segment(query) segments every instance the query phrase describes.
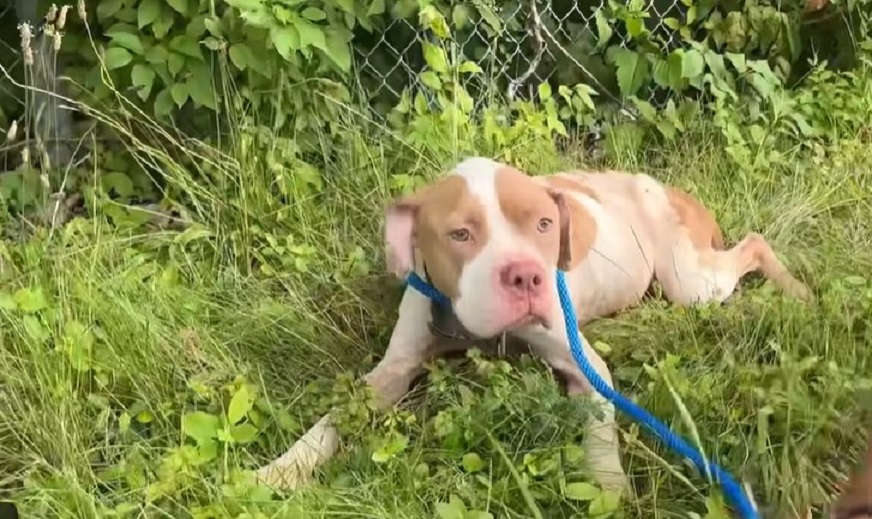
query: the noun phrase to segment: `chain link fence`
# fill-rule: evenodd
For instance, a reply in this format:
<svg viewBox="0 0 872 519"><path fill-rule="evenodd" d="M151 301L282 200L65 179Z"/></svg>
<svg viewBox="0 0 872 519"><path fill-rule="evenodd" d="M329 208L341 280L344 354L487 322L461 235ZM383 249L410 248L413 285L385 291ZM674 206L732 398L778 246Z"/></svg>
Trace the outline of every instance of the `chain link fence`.
<svg viewBox="0 0 872 519"><path fill-rule="evenodd" d="M606 14L626 7L608 5L609 0L576 1L544 0L509 1L491 0L470 0L466 6L459 5L444 14L452 33L451 46L455 49L454 61L472 60L484 71L483 77L460 77L474 99L476 110L498 95L509 99L532 98L541 82L550 82L552 86L584 83L598 91L601 101L610 101L622 107L613 66L605 56L616 47L630 49L636 45L625 31L610 23ZM359 45L355 42L356 63L365 89L370 97L391 106L400 100L403 90L408 87L422 88L421 76L428 68L422 56L421 40L434 41L434 36L421 27L416 16L385 16L387 21L374 39ZM682 16L686 8L679 0L635 0L628 3L638 15L638 24L657 38L658 46L665 51L678 47L677 33L663 21L670 17ZM665 99L665 92L648 85L638 96L658 105Z"/></svg>

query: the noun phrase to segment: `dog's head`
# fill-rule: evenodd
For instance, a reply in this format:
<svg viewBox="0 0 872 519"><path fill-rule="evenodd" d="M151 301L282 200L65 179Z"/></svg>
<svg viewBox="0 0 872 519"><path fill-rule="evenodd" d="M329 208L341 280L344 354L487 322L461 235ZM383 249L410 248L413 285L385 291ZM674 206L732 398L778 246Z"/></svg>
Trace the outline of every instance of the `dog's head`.
<svg viewBox="0 0 872 519"><path fill-rule="evenodd" d="M532 178L512 167L484 158L472 158L459 163L451 174L392 204L387 211L385 230L389 268L402 278L414 269L427 274L431 283L451 300L456 315L465 328L479 337L492 337L504 331L535 325L552 326L557 305L555 283L555 268L568 269L583 257L590 245L590 219L580 222L574 217L581 209L579 203L543 179Z"/></svg>

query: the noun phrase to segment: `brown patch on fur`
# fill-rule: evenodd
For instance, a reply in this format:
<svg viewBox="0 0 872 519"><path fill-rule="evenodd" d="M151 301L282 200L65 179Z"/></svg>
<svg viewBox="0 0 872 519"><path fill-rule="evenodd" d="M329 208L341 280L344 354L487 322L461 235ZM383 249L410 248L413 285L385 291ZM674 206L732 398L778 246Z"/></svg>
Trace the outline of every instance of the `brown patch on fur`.
<svg viewBox="0 0 872 519"><path fill-rule="evenodd" d="M489 231L483 207L479 201L469 193L466 182L463 178L456 176L447 176L398 202L398 206L411 206L415 208L415 219L413 235L413 243L417 265L426 264L431 283L448 297L453 298L459 296L459 279L465 264L477 255L487 242ZM448 234L459 228L467 228L471 236L467 242L454 241Z"/></svg>
<svg viewBox="0 0 872 519"><path fill-rule="evenodd" d="M563 191L581 193L591 198L597 202L601 201L596 192L576 177L570 174L557 174L547 177L542 177L546 184L552 187Z"/></svg>
<svg viewBox="0 0 872 519"><path fill-rule="evenodd" d="M533 241L546 258L552 261L554 265L563 270L570 269L584 259L595 241L597 230L594 219L579 202L556 187L548 177L536 180L511 167L506 167L499 170L496 175L496 191L503 214L518 230ZM570 181L563 184L575 191L590 190L579 183ZM539 223L542 218L548 218L553 223L544 233L538 229Z"/></svg>
<svg viewBox="0 0 872 519"><path fill-rule="evenodd" d="M721 229L712 213L697 199L685 192L673 187L667 186L665 190L671 206L678 218L679 224L687 228L692 244L699 250L706 250L710 248L717 250L724 250L724 241Z"/></svg>

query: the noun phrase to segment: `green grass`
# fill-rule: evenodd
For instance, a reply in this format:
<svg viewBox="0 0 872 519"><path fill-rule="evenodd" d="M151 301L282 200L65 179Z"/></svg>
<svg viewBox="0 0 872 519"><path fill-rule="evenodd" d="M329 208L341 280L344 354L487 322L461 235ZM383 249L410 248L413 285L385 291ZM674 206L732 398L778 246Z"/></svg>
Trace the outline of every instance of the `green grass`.
<svg viewBox="0 0 872 519"><path fill-rule="evenodd" d="M104 218L75 220L63 229L2 245L0 412L0 485L18 499L26 517L435 517L482 517L445 503L463 501L467 509L500 517L582 517L607 500L571 499L587 480L577 442L587 406L565 399L543 365L529 358L512 366L494 359L438 365L400 410L383 417L370 417L359 398L347 406L346 447L314 486L289 495L273 496L252 484L246 472L283 451L325 410L348 399L352 377L367 372L383 351L395 314L399 286L382 275L378 233L382 209L395 185L436 174L458 157L421 155L387 138L354 131L323 173L324 185L295 184L281 201L275 194L275 173L263 165L281 152L251 152L243 133L224 157L200 143L162 141L189 160L172 161L153 148L138 149L169 175L168 199L185 205L196 225L182 231L118 227ZM789 267L811 285L818 299L808 306L782 297L768 285L750 278L727 306L686 309L655 300L615 318L592 323L584 334L603 348L619 387L689 438L691 419L705 450L750 484L766 512L788 512L808 501L824 499L863 443L861 396L870 384L872 222L872 159L862 136L847 136L824 151L797 150L765 172L745 173L731 164L720 142L703 130L656 154L624 149L610 166L644 165L645 172L692 190L713 209L732 243L750 231L763 232ZM622 509L625 517L687 517L689 512L718 517L712 486L622 417L624 459L638 492ZM220 440L212 457L183 432L198 429L191 416L210 423L230 408L259 433L254 441L241 444ZM583 164L544 145L520 154L531 172Z"/></svg>

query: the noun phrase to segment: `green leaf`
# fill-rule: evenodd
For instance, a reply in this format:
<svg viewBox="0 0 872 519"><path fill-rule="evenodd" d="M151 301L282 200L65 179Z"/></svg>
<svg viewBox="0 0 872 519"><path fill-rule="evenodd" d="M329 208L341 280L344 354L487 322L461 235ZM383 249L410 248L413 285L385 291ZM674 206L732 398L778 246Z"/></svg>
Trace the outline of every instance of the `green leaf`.
<svg viewBox="0 0 872 519"><path fill-rule="evenodd" d="M131 71L131 81L134 86L138 87L137 92L138 96L144 101L150 96L156 74L152 68L142 64L136 64Z"/></svg>
<svg viewBox="0 0 872 519"><path fill-rule="evenodd" d="M704 59L700 52L695 49L687 49L682 56L682 66L681 77L687 79L693 79L699 77L704 72L705 66Z"/></svg>
<svg viewBox="0 0 872 519"><path fill-rule="evenodd" d="M120 47L109 47L104 54L104 64L108 70L112 70L126 66L132 61L132 55L128 50Z"/></svg>
<svg viewBox="0 0 872 519"><path fill-rule="evenodd" d="M372 454L371 459L377 463L383 463L393 458L408 446L408 437L398 433L391 433L382 446Z"/></svg>
<svg viewBox="0 0 872 519"><path fill-rule="evenodd" d="M254 11L262 9L262 0L224 0L227 4L241 11Z"/></svg>
<svg viewBox="0 0 872 519"><path fill-rule="evenodd" d="M647 78L648 72L648 61L635 52L618 47L613 53L615 62L617 69L616 74L620 91L625 98L634 95L644 83Z"/></svg>
<svg viewBox="0 0 872 519"><path fill-rule="evenodd" d="M471 473L481 470L486 467L486 463L482 459L477 453L468 453L463 456L461 464L466 471Z"/></svg>
<svg viewBox="0 0 872 519"><path fill-rule="evenodd" d="M726 57L740 75L747 73L748 67L746 61L745 55L736 53L729 53L725 53Z"/></svg>
<svg viewBox="0 0 872 519"><path fill-rule="evenodd" d="M143 44L138 35L128 32L120 30L113 31L107 31L106 34L116 46L124 48L138 55L143 55L145 51Z"/></svg>
<svg viewBox="0 0 872 519"><path fill-rule="evenodd" d="M111 172L101 176L101 184L105 191L109 192L113 190L120 196L125 197L129 197L133 195L135 191L135 187L132 181L128 175L122 172Z"/></svg>
<svg viewBox="0 0 872 519"><path fill-rule="evenodd" d="M462 74L464 73L477 74L482 72L482 70L478 64L472 61L465 61L460 64L458 68L458 72Z"/></svg>
<svg viewBox="0 0 872 519"><path fill-rule="evenodd" d="M232 426L230 433L233 439L236 443L245 444L252 442L257 436L259 431L255 426L249 423L245 423L243 424Z"/></svg>
<svg viewBox="0 0 872 519"><path fill-rule="evenodd" d="M452 15L452 19L456 29L461 30L467 26L470 16L470 7L464 4L458 4L453 8Z"/></svg>
<svg viewBox="0 0 872 519"><path fill-rule="evenodd" d="M307 7L301 13L303 17L311 21L320 21L326 19L326 15L324 11L318 8L314 7Z"/></svg>
<svg viewBox="0 0 872 519"><path fill-rule="evenodd" d="M668 68L667 73L667 85L676 90L681 89L684 83L682 74L684 67L684 52L682 49L678 49L669 54L667 61Z"/></svg>
<svg viewBox="0 0 872 519"><path fill-rule="evenodd" d="M217 438L220 425L220 421L219 417L212 414L200 411L184 414L182 421L182 432L199 444L206 444L212 439Z"/></svg>
<svg viewBox="0 0 872 519"><path fill-rule="evenodd" d="M228 406L227 415L228 421L234 425L240 422L248 413L252 409L254 401L254 397L250 392L246 384L242 384L233 396Z"/></svg>
<svg viewBox="0 0 872 519"><path fill-rule="evenodd" d="M461 499L457 495L452 494L449 499L449 503L441 502L437 502L435 505L435 510L439 519L464 519L467 514L467 508Z"/></svg>
<svg viewBox="0 0 872 519"><path fill-rule="evenodd" d="M368 8L366 12L366 17L371 17L381 15L385 10L385 0L371 0Z"/></svg>
<svg viewBox="0 0 872 519"><path fill-rule="evenodd" d="M230 46L228 53L230 61L240 70L244 71L254 60L251 49L245 43L235 43Z"/></svg>
<svg viewBox="0 0 872 519"><path fill-rule="evenodd" d="M161 13L161 5L160 0L142 0L137 10L137 23L139 28L142 29L156 21L159 17Z"/></svg>
<svg viewBox="0 0 872 519"><path fill-rule="evenodd" d="M13 293L12 297L19 309L26 313L34 313L47 308L47 303L43 291L39 289L22 288Z"/></svg>
<svg viewBox="0 0 872 519"><path fill-rule="evenodd" d="M159 39L163 39L168 34L174 23L174 14L170 9L162 8L160 17L152 24L152 31L155 37Z"/></svg>
<svg viewBox="0 0 872 519"><path fill-rule="evenodd" d="M200 63L200 67L195 68L187 80L188 94L194 102L211 110L215 110L219 107L215 102L215 90L212 86L212 73L208 66Z"/></svg>
<svg viewBox="0 0 872 519"><path fill-rule="evenodd" d="M301 48L306 48L310 46L323 50L326 50L326 41L324 31L318 26L307 21L300 19L294 25L299 35Z"/></svg>
<svg viewBox="0 0 872 519"><path fill-rule="evenodd" d="M603 490L590 504L589 511L590 515L595 516L610 514L616 511L620 505L621 497L619 493L610 491Z"/></svg>
<svg viewBox="0 0 872 519"><path fill-rule="evenodd" d="M295 27L289 26L274 26L271 30L271 40L278 53L286 60L290 60L291 55L300 48L301 43L301 39L299 34Z"/></svg>
<svg viewBox="0 0 872 519"><path fill-rule="evenodd" d="M596 10L595 15L594 15L596 24L598 37L595 52L605 47L613 34L613 30L608 21L604 13L602 8Z"/></svg>
<svg viewBox="0 0 872 519"><path fill-rule="evenodd" d="M151 47L146 51L145 55L145 59L148 63L155 64L159 64L164 63L167 61L169 54L168 50L162 45L158 44Z"/></svg>
<svg viewBox="0 0 872 519"><path fill-rule="evenodd" d="M174 37L168 45L169 49L185 56L193 58L202 61L204 60L199 43L196 39L186 35Z"/></svg>
<svg viewBox="0 0 872 519"><path fill-rule="evenodd" d="M442 87L442 83L438 76L432 71L423 71L419 76L420 81L427 87L433 90L440 90Z"/></svg>
<svg viewBox="0 0 872 519"><path fill-rule="evenodd" d="M186 83L176 83L171 87L170 92L172 99L177 106L181 108L187 100L189 95L188 88Z"/></svg>
<svg viewBox="0 0 872 519"><path fill-rule="evenodd" d="M66 354L73 368L80 372L88 371L92 366L92 354L94 341L94 337L90 330L86 326L79 322L74 320L70 320L65 324L63 339L63 350Z"/></svg>
<svg viewBox="0 0 872 519"><path fill-rule="evenodd" d="M171 76L174 77L181 71L185 63L185 59L183 55L172 53L167 58L167 68Z"/></svg>
<svg viewBox="0 0 872 519"><path fill-rule="evenodd" d="M335 64L340 71L345 72L349 71L352 63L350 43L337 35L328 34L326 45L326 49L323 49L324 54Z"/></svg>
<svg viewBox="0 0 872 519"><path fill-rule="evenodd" d="M439 74L443 74L448 72L448 64L445 52L441 47L431 44L425 41L422 44L423 55L428 66L434 71Z"/></svg>
<svg viewBox="0 0 872 519"><path fill-rule="evenodd" d="M118 13L123 6L122 0L102 0L97 3L96 12L98 20L102 22L112 17L117 13Z"/></svg>
<svg viewBox="0 0 872 519"><path fill-rule="evenodd" d="M188 11L188 5L187 0L166 0L167 3L177 12L182 15L186 15Z"/></svg>
<svg viewBox="0 0 872 519"><path fill-rule="evenodd" d="M156 95L154 103L154 112L157 117L163 118L169 115L173 109L173 100L169 89L164 89Z"/></svg>
<svg viewBox="0 0 872 519"><path fill-rule="evenodd" d="M592 484L583 482L567 483L565 490L565 496L570 499L580 501L591 501L600 496L602 492L599 488Z"/></svg>
<svg viewBox="0 0 872 519"><path fill-rule="evenodd" d="M544 102L550 100L552 97L552 91L551 86L546 82L542 82L538 87L538 93L540 100Z"/></svg>
<svg viewBox="0 0 872 519"><path fill-rule="evenodd" d="M4 291L0 291L0 309L11 311L16 310L18 306L15 300L12 295Z"/></svg>

